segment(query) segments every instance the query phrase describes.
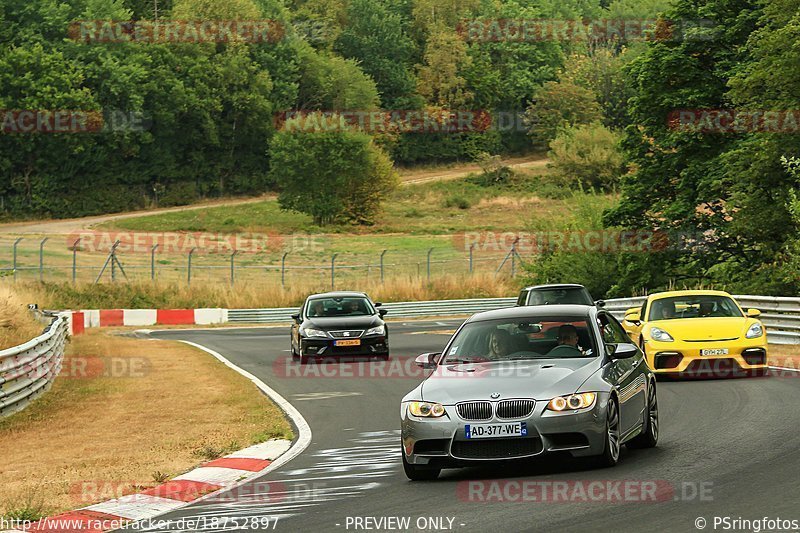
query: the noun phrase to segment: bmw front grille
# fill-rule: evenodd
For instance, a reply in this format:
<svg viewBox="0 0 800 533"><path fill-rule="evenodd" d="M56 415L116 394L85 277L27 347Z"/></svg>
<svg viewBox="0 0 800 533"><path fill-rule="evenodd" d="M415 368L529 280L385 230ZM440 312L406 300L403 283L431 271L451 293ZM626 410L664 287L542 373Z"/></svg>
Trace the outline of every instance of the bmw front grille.
<svg viewBox="0 0 800 533"><path fill-rule="evenodd" d="M477 421L480 420L491 420L493 415L493 411L491 402L485 401L474 401L472 402L464 402L456 405L457 412L460 417L465 420Z"/></svg>
<svg viewBox="0 0 800 533"><path fill-rule="evenodd" d="M497 417L503 419L513 419L526 418L533 412L535 403L533 400L505 400L498 403L496 410Z"/></svg>

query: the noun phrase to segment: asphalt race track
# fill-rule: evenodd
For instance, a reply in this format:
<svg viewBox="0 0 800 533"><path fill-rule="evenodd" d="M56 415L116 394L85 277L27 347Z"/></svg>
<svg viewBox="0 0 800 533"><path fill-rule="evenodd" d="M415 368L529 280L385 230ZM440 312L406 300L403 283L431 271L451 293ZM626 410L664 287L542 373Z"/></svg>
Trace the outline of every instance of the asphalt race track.
<svg viewBox="0 0 800 533"><path fill-rule="evenodd" d="M408 482L401 469L399 434L399 401L423 376L409 358L424 352L441 350L456 322L391 323L392 359L388 362L328 363L303 367L290 359L287 328L271 328L153 332L155 338L193 341L219 353L268 384L298 409L312 428L312 443L300 456L262 478L225 494L161 517L169 526L157 530L226 531L353 531L406 529L472 531L697 531L705 519L705 530L714 532L713 517L800 519L800 376L673 382L659 382L661 429L659 446L653 450L624 450L618 467L596 470L569 458L547 457L532 463L444 471L437 482ZM636 487L658 487L655 498L615 493L625 479ZM560 498L540 496L559 486L568 490ZM605 487L596 499L589 499L583 489ZM274 521L262 528L252 526L265 516ZM180 518L203 519L191 529Z"/></svg>

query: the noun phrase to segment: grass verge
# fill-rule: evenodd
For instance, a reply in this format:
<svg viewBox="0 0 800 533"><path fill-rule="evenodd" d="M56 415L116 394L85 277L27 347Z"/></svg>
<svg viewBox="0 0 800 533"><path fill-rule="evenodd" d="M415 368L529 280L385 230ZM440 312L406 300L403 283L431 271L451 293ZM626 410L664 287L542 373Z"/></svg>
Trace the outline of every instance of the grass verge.
<svg viewBox="0 0 800 533"><path fill-rule="evenodd" d="M9 517L47 515L84 506L152 486L188 470L209 459L272 438L291 438L291 429L282 412L244 378L201 351L185 345L164 341L145 341L109 335L96 331L75 338L69 347L62 373L50 391L24 411L0 421L0 448L4 453L0 482L3 488L0 498L0 514Z"/></svg>
<svg viewBox="0 0 800 533"><path fill-rule="evenodd" d="M31 282L16 284L34 302L47 309L86 309L151 308L173 309L213 307L230 308L262 308L299 306L308 294L329 290L329 283L298 282L284 288L277 284L241 283L233 287L220 284L194 284L188 287L184 284L143 282L137 283L101 284L39 283ZM337 289L355 289L366 292L376 301L388 302L489 297L514 296L520 282L488 274L477 274L470 276L450 276L432 279L429 283L418 278L398 278L388 279L383 284L376 280L367 283L361 282L349 287L343 283Z"/></svg>

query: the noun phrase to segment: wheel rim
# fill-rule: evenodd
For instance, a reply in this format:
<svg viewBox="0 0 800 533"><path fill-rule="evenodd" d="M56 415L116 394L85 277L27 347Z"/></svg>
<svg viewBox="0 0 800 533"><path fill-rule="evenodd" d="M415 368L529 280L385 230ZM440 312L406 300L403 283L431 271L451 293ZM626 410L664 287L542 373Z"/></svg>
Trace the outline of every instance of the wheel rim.
<svg viewBox="0 0 800 533"><path fill-rule="evenodd" d="M614 401L610 401L609 403L607 419L608 417L608 445L610 454L614 461L618 459L620 450L619 437L619 415L617 406Z"/></svg>
<svg viewBox="0 0 800 533"><path fill-rule="evenodd" d="M657 396L655 387L651 384L648 401L649 409L649 425L651 433L655 440L658 436L659 427L658 424L658 411Z"/></svg>

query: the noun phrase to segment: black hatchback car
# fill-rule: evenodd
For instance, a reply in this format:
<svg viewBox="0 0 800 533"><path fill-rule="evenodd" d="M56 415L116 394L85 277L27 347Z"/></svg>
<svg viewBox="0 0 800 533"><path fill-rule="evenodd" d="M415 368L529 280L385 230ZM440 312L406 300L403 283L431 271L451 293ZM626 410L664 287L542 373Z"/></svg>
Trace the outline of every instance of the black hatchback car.
<svg viewBox="0 0 800 533"><path fill-rule="evenodd" d="M305 364L312 358L318 358L348 356L373 356L385 359L389 357L388 330L383 318L387 311L379 308L381 303L373 303L365 293L355 292L331 292L312 295L307 298L299 313L292 316L293 322L291 330L291 351L293 358L299 358L301 363Z"/></svg>

